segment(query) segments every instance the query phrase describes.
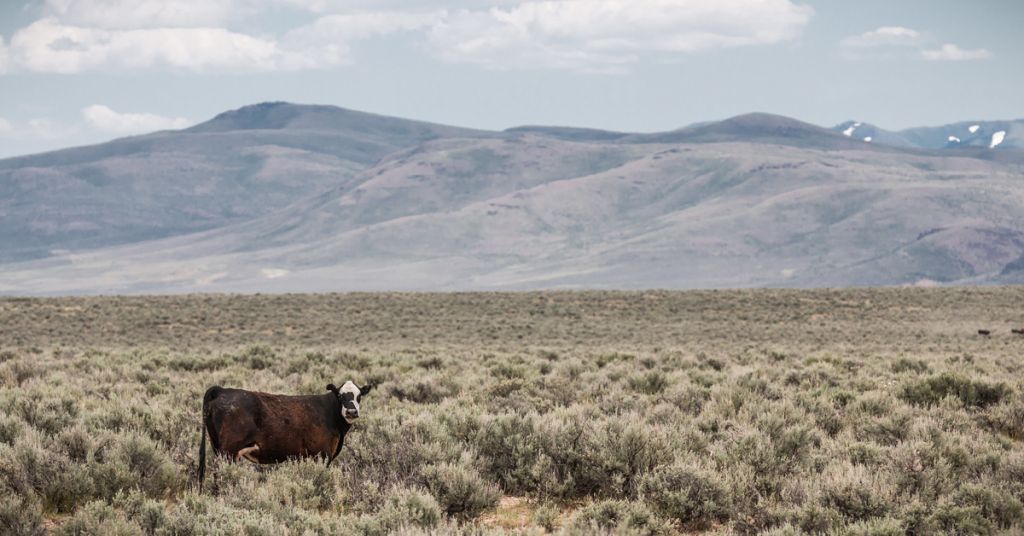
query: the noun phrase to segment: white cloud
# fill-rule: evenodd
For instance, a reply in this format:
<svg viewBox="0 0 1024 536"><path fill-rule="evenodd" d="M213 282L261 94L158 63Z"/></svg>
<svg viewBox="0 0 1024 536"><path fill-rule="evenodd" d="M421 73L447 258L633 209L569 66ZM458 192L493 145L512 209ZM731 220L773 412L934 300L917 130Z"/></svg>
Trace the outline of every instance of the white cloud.
<svg viewBox="0 0 1024 536"><path fill-rule="evenodd" d="M921 41L922 37L921 33L916 30L899 26L888 26L875 29L856 36L847 37L842 42L842 46L853 48L869 48L887 46L917 46Z"/></svg>
<svg viewBox="0 0 1024 536"><path fill-rule="evenodd" d="M899 26L886 26L857 35L845 38L839 42L843 56L849 59L878 59L885 58L908 59L923 59L932 61L949 60L964 60L985 59L991 57L991 53L985 49L965 50L954 44L945 44L938 48L934 48L934 40L931 36L913 29Z"/></svg>
<svg viewBox="0 0 1024 536"><path fill-rule="evenodd" d="M371 10L380 11L444 10L463 9L479 9L484 5L488 7L494 7L520 4L525 0L488 0L484 3L480 0L268 0L274 3L314 13L348 13Z"/></svg>
<svg viewBox="0 0 1024 536"><path fill-rule="evenodd" d="M477 0L141 0L41 0L43 18L16 32L6 47L0 37L0 72L15 70L61 73L75 73L93 70L165 69L200 72L262 72L328 68L352 62L351 46L358 41L399 32L422 31L434 54L448 61L473 63L494 68L556 68L587 71L614 71L647 55L677 55L706 49L779 43L797 37L813 14L813 9L790 0L490 0L485 10ZM269 36L238 32L236 22L251 15L264 16L279 10L293 10L320 16L314 22Z"/></svg>
<svg viewBox="0 0 1024 536"><path fill-rule="evenodd" d="M991 58L992 54L988 50L984 49L965 50L954 44L948 43L937 49L926 49L921 51L922 56L925 60L934 61L961 61L985 59Z"/></svg>
<svg viewBox="0 0 1024 536"><path fill-rule="evenodd" d="M129 69L136 68L165 67L192 71L245 72L300 69L312 66L310 61L300 54L283 51L276 41L232 32L221 28L170 28L127 30L107 30L64 25L54 19L43 19L17 32L12 38L10 48L11 59L21 68L41 72L74 73L97 68Z"/></svg>
<svg viewBox="0 0 1024 536"><path fill-rule="evenodd" d="M318 65L336 65L350 62L351 42L403 31L415 30L426 26L436 21L440 15L436 13L383 12L375 13L364 13L322 16L311 24L288 32L281 38L282 45L285 49L298 52L308 60Z"/></svg>
<svg viewBox="0 0 1024 536"><path fill-rule="evenodd" d="M256 6L254 0L46 0L43 9L44 17L55 18L66 24L107 29L131 29L165 27L198 27L218 25L231 18L250 11Z"/></svg>
<svg viewBox="0 0 1024 536"><path fill-rule="evenodd" d="M105 131L123 134L149 132L161 130L186 128L193 123L187 119L178 117L168 117L147 113L123 113L117 112L104 105L93 105L82 109L82 116L89 124L98 129Z"/></svg>
<svg viewBox="0 0 1024 536"><path fill-rule="evenodd" d="M479 8L480 0L219 0L43 0L42 16L55 18L66 24L107 29L125 29L187 27L226 27L237 21L265 14L272 10L290 9L302 13L319 15L330 14L355 14L367 12L386 13L397 11L435 11L445 8ZM523 0L488 0L487 6L518 4Z"/></svg>
<svg viewBox="0 0 1024 536"><path fill-rule="evenodd" d="M115 70L165 68L197 72L263 72L326 68L350 62L350 46L353 41L422 27L437 19L438 14L392 12L324 16L311 23L288 32L279 39L273 36L254 36L214 27L196 27L113 29L68 25L54 18L41 19L13 35L9 49L12 66L35 72L74 73L92 70Z"/></svg>
<svg viewBox="0 0 1024 536"><path fill-rule="evenodd" d="M688 53L711 48L772 44L795 38L811 18L813 11L810 7L795 4L788 0L547 0L523 3L506 9L495 8L485 11L456 11L431 28L429 39L436 52L445 60L474 63L495 68L562 68L582 70L607 70L636 61L642 53Z"/></svg>

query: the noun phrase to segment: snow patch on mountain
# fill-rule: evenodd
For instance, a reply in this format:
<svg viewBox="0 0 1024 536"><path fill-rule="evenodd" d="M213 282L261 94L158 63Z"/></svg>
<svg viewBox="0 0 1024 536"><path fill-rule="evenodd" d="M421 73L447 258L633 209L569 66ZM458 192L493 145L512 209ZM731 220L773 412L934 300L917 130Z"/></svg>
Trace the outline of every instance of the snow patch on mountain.
<svg viewBox="0 0 1024 536"><path fill-rule="evenodd" d="M969 132L973 134L974 133L980 128L980 125L974 124L976 125L972 125L968 128Z"/></svg>
<svg viewBox="0 0 1024 536"><path fill-rule="evenodd" d="M949 142L960 143L961 141L961 139L960 138L956 136L951 135L947 137Z"/></svg>
<svg viewBox="0 0 1024 536"><path fill-rule="evenodd" d="M999 131L994 133L991 140L990 148L994 148L1002 143L1005 139L1006 131Z"/></svg>

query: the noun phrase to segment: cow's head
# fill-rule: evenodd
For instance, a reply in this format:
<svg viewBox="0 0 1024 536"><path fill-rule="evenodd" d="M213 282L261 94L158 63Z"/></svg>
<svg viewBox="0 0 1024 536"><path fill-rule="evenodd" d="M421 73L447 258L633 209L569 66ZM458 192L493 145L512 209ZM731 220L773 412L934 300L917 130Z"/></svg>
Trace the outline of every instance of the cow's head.
<svg viewBox="0 0 1024 536"><path fill-rule="evenodd" d="M360 417L360 403L361 397L367 394L374 387L371 383L361 387L357 387L352 381L347 381L340 389L333 384L327 385L327 390L335 393L340 403L342 417L349 423L351 423Z"/></svg>

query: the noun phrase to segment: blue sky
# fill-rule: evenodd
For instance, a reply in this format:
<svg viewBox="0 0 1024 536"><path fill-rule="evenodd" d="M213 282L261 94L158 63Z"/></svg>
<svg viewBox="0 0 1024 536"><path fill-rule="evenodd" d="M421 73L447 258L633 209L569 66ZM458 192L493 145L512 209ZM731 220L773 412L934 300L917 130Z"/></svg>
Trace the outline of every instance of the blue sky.
<svg viewBox="0 0 1024 536"><path fill-rule="evenodd" d="M523 124L556 124L636 131L657 131L753 111L779 113L826 126L853 118L893 129L975 119L1024 118L1024 54L1018 26L1024 18L1024 4L1011 0L976 2L933 0L882 1L720 0L145 0L0 0L0 157L90 143L163 128L181 128L242 105L271 100L337 105L359 110L480 128L500 129Z"/></svg>

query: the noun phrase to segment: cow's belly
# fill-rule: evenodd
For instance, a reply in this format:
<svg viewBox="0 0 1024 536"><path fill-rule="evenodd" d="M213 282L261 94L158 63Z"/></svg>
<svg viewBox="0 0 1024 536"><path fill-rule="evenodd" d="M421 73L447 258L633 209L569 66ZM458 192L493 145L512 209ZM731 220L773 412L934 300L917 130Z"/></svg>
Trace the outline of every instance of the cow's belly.
<svg viewBox="0 0 1024 536"><path fill-rule="evenodd" d="M331 458L337 445L337 440L331 441L325 441L321 438L306 438L293 436L288 438L266 438L262 441L257 440L256 445L259 449L253 452L250 460L263 464L281 463L290 459L314 457Z"/></svg>

